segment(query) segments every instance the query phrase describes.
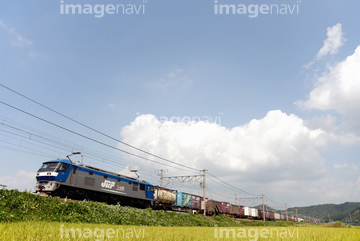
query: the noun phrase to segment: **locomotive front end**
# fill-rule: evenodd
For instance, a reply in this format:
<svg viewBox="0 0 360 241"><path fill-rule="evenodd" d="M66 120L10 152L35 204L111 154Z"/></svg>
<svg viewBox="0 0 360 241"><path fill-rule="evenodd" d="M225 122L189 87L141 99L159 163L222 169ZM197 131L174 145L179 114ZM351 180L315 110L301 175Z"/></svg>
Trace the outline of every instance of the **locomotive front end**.
<svg viewBox="0 0 360 241"><path fill-rule="evenodd" d="M68 174L69 167L71 164L71 162L67 160L55 160L57 161L52 161L44 162L41 167L37 172L36 176L37 182L35 187L35 191L38 192L47 193L45 194L50 194L60 187L60 185L66 181Z"/></svg>

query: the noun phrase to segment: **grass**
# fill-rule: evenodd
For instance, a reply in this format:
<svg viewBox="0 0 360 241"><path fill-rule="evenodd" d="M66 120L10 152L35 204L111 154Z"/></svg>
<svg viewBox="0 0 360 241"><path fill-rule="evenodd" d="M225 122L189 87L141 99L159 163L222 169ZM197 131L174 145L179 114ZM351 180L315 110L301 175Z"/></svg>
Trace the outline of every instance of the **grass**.
<svg viewBox="0 0 360 241"><path fill-rule="evenodd" d="M360 240L360 229L346 225L340 222L329 224L318 225L306 223L284 222L241 221L222 216L215 216L211 218L206 218L198 214L181 214L173 212L155 211L148 209L144 210L128 207L116 206L95 202L65 202L57 198L49 198L15 190L0 190L0 240L37 240L41 241L50 240L159 240L182 240L234 240L233 236L238 240L338 240Z"/></svg>
<svg viewBox="0 0 360 241"><path fill-rule="evenodd" d="M140 226L111 225L109 224L86 224L72 223L50 222L14 222L12 223L0 223L0 240L25 240L32 241L39 240L43 241L50 240L108 240L140 240L183 241L187 240L191 241L200 240L234 240L233 237L237 240L289 240L310 241L347 240L352 241L360 240L360 229L356 228L337 228L315 227L162 227Z"/></svg>
<svg viewBox="0 0 360 241"><path fill-rule="evenodd" d="M94 202L66 202L56 197L49 198L25 192L20 192L16 190L0 190L0 222L12 222L35 221L74 223L88 223L105 224L128 225L161 226L195 227L197 226L206 227L212 227L216 226L220 227L253 226L298 226L298 223L281 221L277 222L262 222L254 221L250 222L240 221L235 221L229 217L219 216L215 216L211 218L204 218L201 214L167 212L161 211L153 211L150 209L143 210L130 207L108 205L104 203Z"/></svg>

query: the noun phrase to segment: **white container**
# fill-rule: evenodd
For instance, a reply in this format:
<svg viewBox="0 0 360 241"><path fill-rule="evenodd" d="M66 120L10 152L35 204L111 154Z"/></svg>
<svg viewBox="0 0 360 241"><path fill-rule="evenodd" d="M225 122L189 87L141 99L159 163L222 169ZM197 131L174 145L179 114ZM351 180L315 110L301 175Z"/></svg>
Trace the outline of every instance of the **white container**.
<svg viewBox="0 0 360 241"><path fill-rule="evenodd" d="M248 207L244 207L244 215L246 216L250 216L251 214L251 209Z"/></svg>

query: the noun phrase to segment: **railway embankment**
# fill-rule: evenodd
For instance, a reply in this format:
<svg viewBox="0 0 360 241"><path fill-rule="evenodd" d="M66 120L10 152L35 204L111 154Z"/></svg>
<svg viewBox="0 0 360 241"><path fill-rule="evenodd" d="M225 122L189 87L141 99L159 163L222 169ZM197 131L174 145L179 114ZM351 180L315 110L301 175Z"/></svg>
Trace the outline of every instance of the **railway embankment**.
<svg viewBox="0 0 360 241"><path fill-rule="evenodd" d="M72 202L63 200L57 197L46 197L33 194L29 192L21 192L17 190L0 190L0 222L42 221L47 222L82 223L110 224L125 225L148 226L194 227L196 226L209 227L266 226L294 226L305 225L300 223L278 221L280 222L243 221L229 217L221 216L214 216L210 218L206 218L199 214L170 212L164 211L154 211L150 209L139 209L131 207L121 206L89 201L83 202Z"/></svg>

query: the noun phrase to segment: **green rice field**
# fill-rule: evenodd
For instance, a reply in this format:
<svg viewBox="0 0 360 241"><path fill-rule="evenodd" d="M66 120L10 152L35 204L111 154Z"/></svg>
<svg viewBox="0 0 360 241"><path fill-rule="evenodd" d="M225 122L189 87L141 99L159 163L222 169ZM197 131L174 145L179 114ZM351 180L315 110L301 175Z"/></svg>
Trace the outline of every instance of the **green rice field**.
<svg viewBox="0 0 360 241"><path fill-rule="evenodd" d="M173 241L192 240L283 240L302 240L307 241L312 240L316 241L321 240L360 240L360 229L355 227L340 228L320 227L268 227L264 226L258 227L166 227L140 226L129 226L119 225L97 224L66 223L54 222L33 222L14 222L8 223L6 222L0 223L0 240L45 240L119 240L169 240Z"/></svg>

